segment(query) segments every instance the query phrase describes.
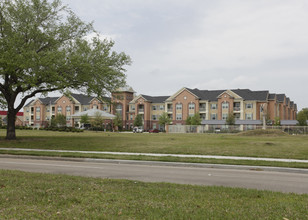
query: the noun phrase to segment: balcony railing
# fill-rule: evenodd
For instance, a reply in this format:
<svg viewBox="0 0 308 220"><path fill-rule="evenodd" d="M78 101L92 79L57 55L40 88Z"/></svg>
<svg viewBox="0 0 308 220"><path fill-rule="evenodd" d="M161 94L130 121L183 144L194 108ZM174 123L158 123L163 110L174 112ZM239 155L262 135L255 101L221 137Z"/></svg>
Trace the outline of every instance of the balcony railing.
<svg viewBox="0 0 308 220"><path fill-rule="evenodd" d="M138 109L138 113L144 113L144 109Z"/></svg>
<svg viewBox="0 0 308 220"><path fill-rule="evenodd" d="M173 109L172 108L168 108L167 111L169 112L173 112Z"/></svg>
<svg viewBox="0 0 308 220"><path fill-rule="evenodd" d="M206 108L205 107L201 107L200 106L199 111L206 111Z"/></svg>
<svg viewBox="0 0 308 220"><path fill-rule="evenodd" d="M236 111L240 111L242 109L239 107L234 107L233 110Z"/></svg>

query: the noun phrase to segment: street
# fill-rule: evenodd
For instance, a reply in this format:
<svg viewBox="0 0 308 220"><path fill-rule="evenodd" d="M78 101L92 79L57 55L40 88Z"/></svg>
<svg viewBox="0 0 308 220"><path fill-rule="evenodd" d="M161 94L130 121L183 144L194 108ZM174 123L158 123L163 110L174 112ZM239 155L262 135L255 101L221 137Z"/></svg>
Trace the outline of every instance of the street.
<svg viewBox="0 0 308 220"><path fill-rule="evenodd" d="M33 172L75 175L79 176L96 177L116 179L124 179L148 182L163 182L212 186L219 186L236 187L285 192L304 193L308 193L308 175L304 173L283 172L255 170L229 169L217 168L166 166L154 164L139 164L136 162L132 164L128 163L122 163L118 164L113 162L106 162L102 163L93 161L85 162L45 159L5 158L0 159L0 169L17 170Z"/></svg>

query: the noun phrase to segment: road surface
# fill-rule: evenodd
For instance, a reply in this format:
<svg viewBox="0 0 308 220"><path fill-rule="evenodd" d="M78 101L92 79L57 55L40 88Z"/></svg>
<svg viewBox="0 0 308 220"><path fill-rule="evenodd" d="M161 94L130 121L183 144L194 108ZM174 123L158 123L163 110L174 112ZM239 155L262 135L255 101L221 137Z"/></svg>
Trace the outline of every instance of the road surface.
<svg viewBox="0 0 308 220"><path fill-rule="evenodd" d="M236 187L285 192L304 193L308 193L308 173L279 172L274 171L231 169L196 167L168 166L153 164L145 164L131 163L127 162L118 164L113 162L106 162L102 163L93 161L87 162L69 161L63 160L43 159L5 158L0 158L0 169L17 170L32 172L75 175L79 176L96 177L116 179L124 179L148 182L166 182L184 184L191 184L196 185Z"/></svg>

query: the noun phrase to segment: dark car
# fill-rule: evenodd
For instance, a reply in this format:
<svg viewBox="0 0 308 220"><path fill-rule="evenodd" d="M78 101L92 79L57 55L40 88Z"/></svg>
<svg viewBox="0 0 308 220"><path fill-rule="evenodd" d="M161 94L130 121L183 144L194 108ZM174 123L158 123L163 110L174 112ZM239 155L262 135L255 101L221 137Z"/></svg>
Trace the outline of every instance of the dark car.
<svg viewBox="0 0 308 220"><path fill-rule="evenodd" d="M157 129L153 129L149 130L149 133L157 133L161 132Z"/></svg>

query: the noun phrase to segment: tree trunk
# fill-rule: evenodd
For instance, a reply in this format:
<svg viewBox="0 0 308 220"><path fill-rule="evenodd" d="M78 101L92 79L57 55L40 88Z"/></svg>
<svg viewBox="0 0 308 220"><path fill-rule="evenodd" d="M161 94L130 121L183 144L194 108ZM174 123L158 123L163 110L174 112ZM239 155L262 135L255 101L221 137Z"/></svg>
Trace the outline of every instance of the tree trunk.
<svg viewBox="0 0 308 220"><path fill-rule="evenodd" d="M13 112L8 111L7 120L7 132L6 139L9 140L15 140L16 138L15 128L16 114L12 113Z"/></svg>

